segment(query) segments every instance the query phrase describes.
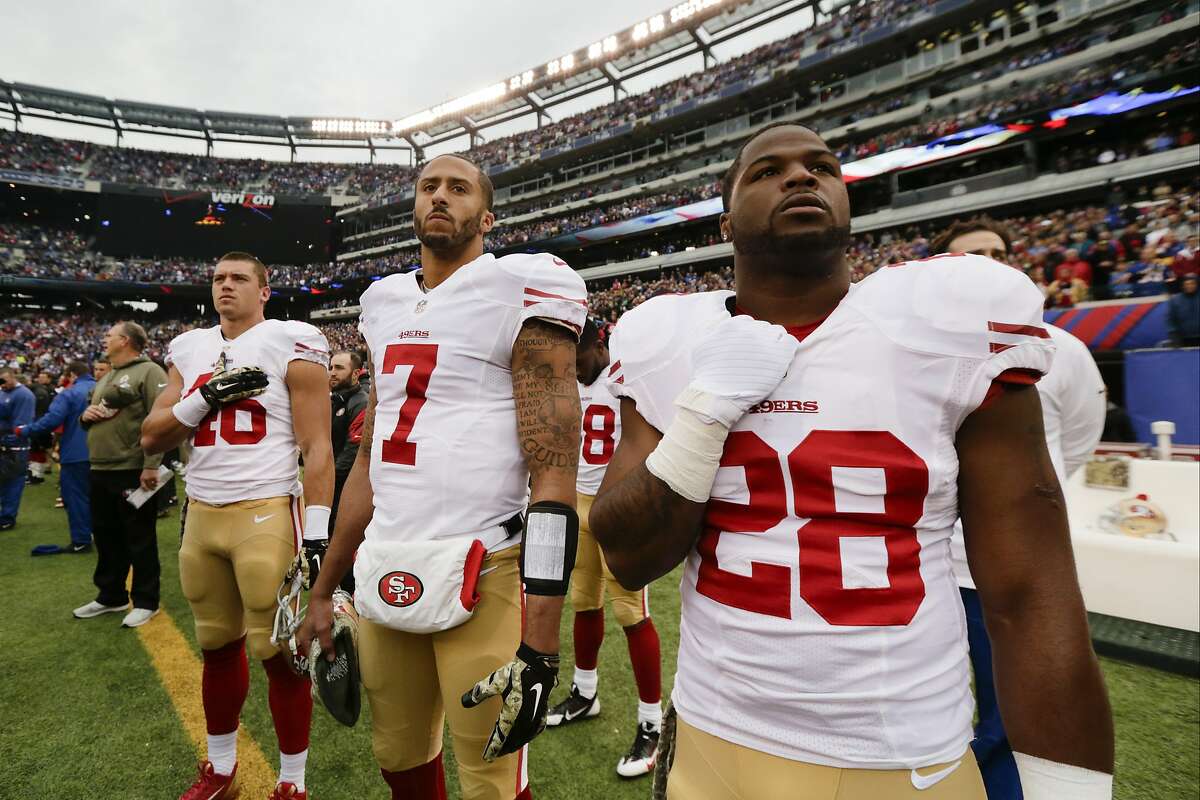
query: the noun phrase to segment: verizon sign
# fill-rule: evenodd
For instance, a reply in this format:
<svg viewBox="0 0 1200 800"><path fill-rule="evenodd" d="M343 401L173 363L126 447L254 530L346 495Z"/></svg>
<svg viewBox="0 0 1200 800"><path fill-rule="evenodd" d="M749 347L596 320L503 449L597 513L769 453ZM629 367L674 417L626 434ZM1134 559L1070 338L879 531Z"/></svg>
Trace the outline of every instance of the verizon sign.
<svg viewBox="0 0 1200 800"><path fill-rule="evenodd" d="M211 195L211 202L229 205L243 206L253 208L272 208L275 204L275 196L271 194L260 194L247 192L213 191Z"/></svg>

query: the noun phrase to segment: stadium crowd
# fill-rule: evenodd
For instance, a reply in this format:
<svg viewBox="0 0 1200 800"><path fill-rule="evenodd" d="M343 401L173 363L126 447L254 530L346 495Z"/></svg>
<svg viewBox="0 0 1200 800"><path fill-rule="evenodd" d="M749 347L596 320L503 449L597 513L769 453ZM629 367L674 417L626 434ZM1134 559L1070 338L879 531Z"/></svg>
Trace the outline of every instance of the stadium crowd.
<svg viewBox="0 0 1200 800"><path fill-rule="evenodd" d="M849 163L897 149L917 145L985 124L1013 122L1032 112L1064 106L1124 87L1128 79L1143 80L1180 70L1194 69L1200 62L1200 44L1189 42L1156 54L1105 60L1081 69L1075 68L1041 79L1032 86L1015 84L987 94L979 104L960 110L952 103L931 119L874 134L853 134L843 143L832 142L840 162ZM498 230L489 237L489 247L496 249L543 239L718 195L711 183L707 195L699 185L688 192L678 188L632 201L624 198L610 206L574 212L555 218L530 221ZM615 181L609 187L602 184L542 196L537 202L504 208L504 213L515 216L595 196L629 184ZM970 75L975 82L985 81L1008 71L1044 61L1076 50L1082 38L1074 39L1058 48L1049 47L1026 58L1014 58L987 71ZM812 122L819 130L849 125L909 104L909 97L868 104L851 113ZM1132 142L1122 150L1130 157L1194 143L1195 135L1187 125L1177 129L1165 126L1153 145L1140 149ZM1119 159L1116 153L1106 161L1086 160L1086 154L1074 148L1065 148L1056 171L1080 168ZM374 247L413 239L411 228L368 240L362 245ZM658 166L636 176L639 182L652 181L671 173L668 166ZM676 203L669 199L675 192L684 196ZM727 160L724 151L711 160Z"/></svg>
<svg viewBox="0 0 1200 800"><path fill-rule="evenodd" d="M1177 290L1187 276L1200 275L1200 185L1195 182L1175 189L1163 182L1128 197L1120 186L1113 188L1108 204L1008 217L1002 220L1014 233L1011 262L1026 272L1045 294L1047 307L1070 306L1088 299L1151 296ZM98 357L100 337L114 319L95 315L75 315L59 317L11 317L0 325L0 364L16 367L25 372L47 369L54 372L73 359L88 360ZM593 317L610 325L627 310L658 294L733 288L732 268L725 266L709 271L687 266L659 273L642 273L599 282L590 287L590 311ZM898 230L857 235L849 251L853 281L860 281L884 265L930 256L930 237L937 226L921 225ZM146 322L150 338L149 355L159 359L168 340L188 328L209 323L202 320ZM334 349L358 349L362 346L355 322L335 322L321 325ZM338 298L325 307L353 304L353 298ZM715 243L715 235L706 232L699 241ZM683 249L674 241L657 246Z"/></svg>

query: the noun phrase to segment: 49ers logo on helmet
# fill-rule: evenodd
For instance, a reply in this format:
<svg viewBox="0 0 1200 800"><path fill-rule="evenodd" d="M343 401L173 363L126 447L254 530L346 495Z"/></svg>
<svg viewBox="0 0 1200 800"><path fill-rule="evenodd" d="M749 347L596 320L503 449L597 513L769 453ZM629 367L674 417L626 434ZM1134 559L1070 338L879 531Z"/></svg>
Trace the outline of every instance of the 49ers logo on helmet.
<svg viewBox="0 0 1200 800"><path fill-rule="evenodd" d="M419 578L411 573L400 571L394 571L383 575L378 584L378 592L383 601L392 606L399 607L407 607L419 600L423 593L423 585Z"/></svg>

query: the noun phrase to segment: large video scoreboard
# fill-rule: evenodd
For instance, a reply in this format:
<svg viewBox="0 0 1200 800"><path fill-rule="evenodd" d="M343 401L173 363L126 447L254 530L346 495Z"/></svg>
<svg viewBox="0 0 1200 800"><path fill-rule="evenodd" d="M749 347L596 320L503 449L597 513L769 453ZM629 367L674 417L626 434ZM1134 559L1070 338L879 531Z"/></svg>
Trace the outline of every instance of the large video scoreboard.
<svg viewBox="0 0 1200 800"><path fill-rule="evenodd" d="M231 250L249 251L268 263L307 263L329 261L333 259L333 213L326 198L289 197L254 191L181 191L104 186L98 205L97 249L111 256L215 258Z"/></svg>

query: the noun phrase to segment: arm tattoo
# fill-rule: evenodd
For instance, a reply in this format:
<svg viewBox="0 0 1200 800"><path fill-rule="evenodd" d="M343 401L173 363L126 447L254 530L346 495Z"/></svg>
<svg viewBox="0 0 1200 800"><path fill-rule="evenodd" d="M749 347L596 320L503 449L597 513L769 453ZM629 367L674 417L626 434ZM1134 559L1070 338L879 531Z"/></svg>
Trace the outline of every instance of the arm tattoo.
<svg viewBox="0 0 1200 800"><path fill-rule="evenodd" d="M554 471L570 472L572 483L578 460L581 417L580 403L575 378L575 342L565 329L553 324L533 320L525 324L513 347L513 386L517 417L517 428L520 445L533 479Z"/></svg>

